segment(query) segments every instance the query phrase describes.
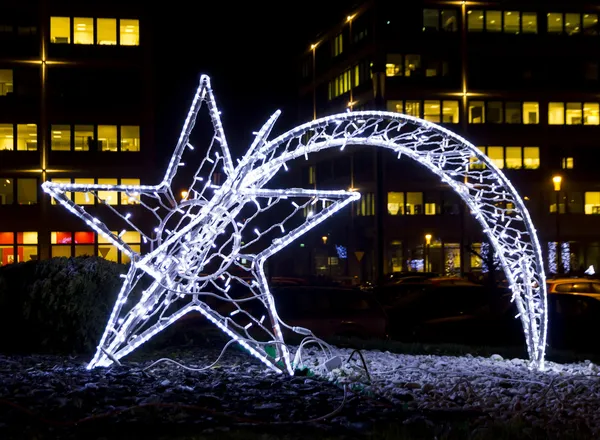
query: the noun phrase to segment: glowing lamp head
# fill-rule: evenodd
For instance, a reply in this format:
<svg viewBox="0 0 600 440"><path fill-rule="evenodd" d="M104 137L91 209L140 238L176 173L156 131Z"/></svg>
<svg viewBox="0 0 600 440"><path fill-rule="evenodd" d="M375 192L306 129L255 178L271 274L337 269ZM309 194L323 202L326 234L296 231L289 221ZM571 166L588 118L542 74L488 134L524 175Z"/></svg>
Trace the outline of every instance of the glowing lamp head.
<svg viewBox="0 0 600 440"><path fill-rule="evenodd" d="M562 176L558 175L554 176L553 175L552 181L554 186L554 190L556 191L560 191L561 189L562 180Z"/></svg>
<svg viewBox="0 0 600 440"><path fill-rule="evenodd" d="M425 236L426 244L429 245L430 245L432 237L432 235L430 234L426 234Z"/></svg>
<svg viewBox="0 0 600 440"><path fill-rule="evenodd" d="M311 44L310 48L311 50L315 50L317 46L317 44Z"/></svg>
<svg viewBox="0 0 600 440"><path fill-rule="evenodd" d="M328 238L329 237L325 236L320 237L322 238L323 244L326 244L328 239Z"/></svg>
<svg viewBox="0 0 600 440"><path fill-rule="evenodd" d="M189 195L188 191L184 190L182 191L181 192L181 196L182 200L186 200L187 199Z"/></svg>
<svg viewBox="0 0 600 440"><path fill-rule="evenodd" d="M354 15L348 15L347 18L347 22L351 22L355 16L357 14L352 14Z"/></svg>

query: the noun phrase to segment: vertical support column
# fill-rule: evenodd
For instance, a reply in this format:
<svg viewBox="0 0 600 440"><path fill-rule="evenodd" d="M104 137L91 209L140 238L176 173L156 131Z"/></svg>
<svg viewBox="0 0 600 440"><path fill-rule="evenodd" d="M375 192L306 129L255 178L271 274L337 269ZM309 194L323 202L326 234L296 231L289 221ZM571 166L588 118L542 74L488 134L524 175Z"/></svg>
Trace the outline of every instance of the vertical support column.
<svg viewBox="0 0 600 440"><path fill-rule="evenodd" d="M49 128L48 123L47 100L47 66L48 50L47 46L49 39L49 21L48 4L47 0L43 0L41 4L39 21L40 49L40 108L38 130L38 148L40 151L40 184L48 179L47 172L49 165L48 155L50 146L48 140ZM40 200L41 216L38 229L38 235L39 259L45 259L50 258L50 232L47 219L49 219L49 206L51 202L51 198L45 194L41 194Z"/></svg>
<svg viewBox="0 0 600 440"><path fill-rule="evenodd" d="M468 88L467 79L468 71L467 52L467 19L466 2L463 1L461 5L461 60L462 58L461 69L462 97L462 112L461 116L463 136L467 136L468 126L468 103L467 98ZM459 212L460 216L461 230L459 252L460 275L463 275L466 269L466 263L465 258L467 254L466 249L471 243L467 236L467 228L468 220L467 216L468 212L464 203L461 203ZM465 176L465 183L467 183L467 176Z"/></svg>
<svg viewBox="0 0 600 440"><path fill-rule="evenodd" d="M317 44L311 44L312 58L312 82L313 116L313 120L317 120L316 97L316 52Z"/></svg>
<svg viewBox="0 0 600 440"><path fill-rule="evenodd" d="M385 232L384 230L386 210L386 195L384 183L383 148L376 148L375 164L376 180L375 209L376 228L375 226L376 238L376 242L375 263L376 267L375 278L377 282L381 282L385 274ZM373 61L373 88L375 109L380 110L385 110L386 106L385 99L385 55L380 55ZM377 48L381 42L377 33L379 22L379 3L374 4L374 13L372 27L374 30L374 43Z"/></svg>

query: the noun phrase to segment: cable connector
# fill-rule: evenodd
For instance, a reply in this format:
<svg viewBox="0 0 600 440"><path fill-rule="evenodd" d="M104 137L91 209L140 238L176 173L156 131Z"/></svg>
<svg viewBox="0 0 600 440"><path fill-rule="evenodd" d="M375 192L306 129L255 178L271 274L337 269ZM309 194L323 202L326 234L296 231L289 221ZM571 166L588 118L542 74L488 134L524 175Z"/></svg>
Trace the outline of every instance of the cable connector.
<svg viewBox="0 0 600 440"><path fill-rule="evenodd" d="M332 370L341 368L342 364L342 358L338 356L334 356L325 362L324 365L328 372L331 372Z"/></svg>
<svg viewBox="0 0 600 440"><path fill-rule="evenodd" d="M292 327L292 330L297 333L302 335L309 336L313 336L313 333L309 330L303 327L299 327L295 326L297 327Z"/></svg>

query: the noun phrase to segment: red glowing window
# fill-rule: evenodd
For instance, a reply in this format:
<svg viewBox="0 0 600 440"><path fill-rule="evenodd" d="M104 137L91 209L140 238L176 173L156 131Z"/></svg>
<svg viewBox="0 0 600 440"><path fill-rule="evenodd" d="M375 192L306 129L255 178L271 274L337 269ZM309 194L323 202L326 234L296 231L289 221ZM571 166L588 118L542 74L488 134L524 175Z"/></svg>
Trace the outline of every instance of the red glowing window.
<svg viewBox="0 0 600 440"><path fill-rule="evenodd" d="M95 242L95 236L93 232L89 232L85 231L87 232L75 232L75 243L78 244L94 244Z"/></svg>
<svg viewBox="0 0 600 440"><path fill-rule="evenodd" d="M0 245L13 245L14 243L14 233L10 232L0 232Z"/></svg>

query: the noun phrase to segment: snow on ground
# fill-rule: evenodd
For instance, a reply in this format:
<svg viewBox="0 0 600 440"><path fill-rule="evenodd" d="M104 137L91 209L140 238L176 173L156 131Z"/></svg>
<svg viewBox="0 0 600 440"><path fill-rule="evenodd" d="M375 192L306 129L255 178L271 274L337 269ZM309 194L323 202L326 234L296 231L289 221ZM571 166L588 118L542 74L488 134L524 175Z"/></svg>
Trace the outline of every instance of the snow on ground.
<svg viewBox="0 0 600 440"><path fill-rule="evenodd" d="M0 438L22 438L26 429L48 425L48 429L91 429L84 434L91 440L98 430L131 422L155 431L163 426L191 426L198 431L230 429L240 423L265 427L274 424L297 423L318 419L327 429L368 431L381 423L407 424L416 417L436 427L449 423L458 418L477 428L500 422L507 426L516 421L529 427L562 434L577 433L578 438L600 438L600 368L591 362L563 365L548 363L545 372L530 371L525 361L518 359L506 360L496 355L489 358L466 356L403 355L373 350L361 350L367 366L368 376L358 353L354 353L352 360L341 367L314 377L298 375L291 377L265 370L265 366L241 350L230 347L216 366L205 371L190 371L166 362L147 370L153 362L166 353L149 353L124 359L123 366L85 370L86 359L54 356L0 356ZM201 367L212 364L219 354L219 349L187 349L168 354L188 366ZM315 371L314 360L323 356L316 349L303 350L303 363ZM331 347L332 354L346 361L354 350Z"/></svg>
<svg viewBox="0 0 600 440"><path fill-rule="evenodd" d="M533 426L551 429L551 425L587 427L596 438L600 433L600 367L589 361L573 364L558 364L547 361L545 371L531 371L524 359L504 359L496 354L488 358L468 356L407 355L376 351L362 351L372 383L369 388L375 395L384 397L397 404L404 402L411 408L431 410L441 409L472 410L480 411L497 422L507 422L520 418ZM362 371L360 357L355 354L351 365L334 370L328 374L329 379L348 383L359 380L368 382L367 376ZM332 354L348 359L353 349L334 349Z"/></svg>

